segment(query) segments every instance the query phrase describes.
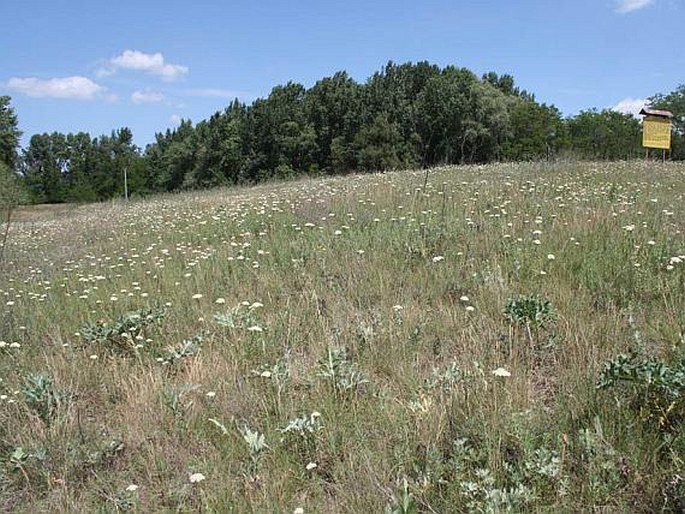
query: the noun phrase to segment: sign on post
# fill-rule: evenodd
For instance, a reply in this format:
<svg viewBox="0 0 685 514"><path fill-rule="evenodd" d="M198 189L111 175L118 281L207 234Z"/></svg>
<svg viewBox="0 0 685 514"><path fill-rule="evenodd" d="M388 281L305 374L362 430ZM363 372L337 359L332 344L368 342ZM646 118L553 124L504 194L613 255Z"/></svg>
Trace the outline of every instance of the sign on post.
<svg viewBox="0 0 685 514"><path fill-rule="evenodd" d="M648 108L643 108L639 114L644 116L643 123L643 146L647 151L651 148L664 150L664 159L665 157L665 150L669 150L671 146L671 119L673 115L670 111L660 110Z"/></svg>
<svg viewBox="0 0 685 514"><path fill-rule="evenodd" d="M671 146L671 120L667 118L663 118L651 116L646 116L643 122L643 147L648 148L663 149L668 150Z"/></svg>

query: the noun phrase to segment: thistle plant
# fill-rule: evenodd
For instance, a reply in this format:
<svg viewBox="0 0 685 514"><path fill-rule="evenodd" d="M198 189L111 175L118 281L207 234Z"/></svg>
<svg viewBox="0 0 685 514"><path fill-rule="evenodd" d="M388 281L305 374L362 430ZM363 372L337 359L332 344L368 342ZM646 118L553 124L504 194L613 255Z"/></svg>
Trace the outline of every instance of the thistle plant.
<svg viewBox="0 0 685 514"><path fill-rule="evenodd" d="M329 348L326 357L319 362L318 376L328 381L337 395L343 397L352 394L356 394L363 385L370 383L369 379L361 372L357 369L356 365L348 360L345 349L335 349Z"/></svg>
<svg viewBox="0 0 685 514"><path fill-rule="evenodd" d="M49 425L56 414L61 401L61 395L54 386L53 378L50 375L43 373L31 375L27 378L21 392L29 408L33 410L46 425Z"/></svg>

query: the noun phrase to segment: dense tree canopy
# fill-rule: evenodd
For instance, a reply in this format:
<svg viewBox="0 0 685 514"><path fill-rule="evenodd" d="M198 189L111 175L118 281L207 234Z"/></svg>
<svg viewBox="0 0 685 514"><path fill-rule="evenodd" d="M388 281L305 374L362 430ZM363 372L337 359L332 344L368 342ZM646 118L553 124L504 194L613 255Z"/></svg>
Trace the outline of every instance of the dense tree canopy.
<svg viewBox="0 0 685 514"><path fill-rule="evenodd" d="M516 86L513 76L489 72L479 78L468 69L449 66L442 68L427 62L396 64L391 62L360 84L343 71L317 81L311 88L292 82L274 87L269 95L248 105L237 100L197 125L185 119L175 129L156 134L155 141L142 151L134 146L131 130L124 128L94 139L88 134L35 134L19 159L16 151L20 135L9 97L0 97L0 160L19 172L34 201L49 202L101 200L123 195L123 171L127 170L129 189L134 195L243 183L308 174L333 174L447 164L490 162L496 160L552 160L561 155L587 159L627 159L641 156L641 123L636 118L610 110L588 110L565 120L556 107L536 102L534 95ZM674 92L652 96L650 105L674 111L673 158L685 159L685 85Z"/></svg>
<svg viewBox="0 0 685 514"><path fill-rule="evenodd" d="M21 134L18 128L18 120L13 108L10 105L11 98L7 96L0 96L0 162L5 164L9 170L15 170L18 163L18 155L17 151Z"/></svg>
<svg viewBox="0 0 685 514"><path fill-rule="evenodd" d="M650 105L655 108L667 110L673 112L672 158L681 160L685 158L685 84L679 86L676 90L668 94L657 94L649 99Z"/></svg>

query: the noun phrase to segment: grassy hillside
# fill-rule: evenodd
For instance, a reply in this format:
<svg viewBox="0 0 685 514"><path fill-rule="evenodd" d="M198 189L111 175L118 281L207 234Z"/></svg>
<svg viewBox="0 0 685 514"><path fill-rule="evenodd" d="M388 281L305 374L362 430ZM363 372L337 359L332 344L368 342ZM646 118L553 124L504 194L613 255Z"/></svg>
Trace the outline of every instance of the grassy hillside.
<svg viewBox="0 0 685 514"><path fill-rule="evenodd" d="M683 432L685 377L685 165L623 164L506 165L448 168L412 172L357 176L160 197L145 202L100 204L52 213L26 213L12 226L0 282L0 506L7 512L50 512L385 512L681 512L685 505L685 436Z"/></svg>

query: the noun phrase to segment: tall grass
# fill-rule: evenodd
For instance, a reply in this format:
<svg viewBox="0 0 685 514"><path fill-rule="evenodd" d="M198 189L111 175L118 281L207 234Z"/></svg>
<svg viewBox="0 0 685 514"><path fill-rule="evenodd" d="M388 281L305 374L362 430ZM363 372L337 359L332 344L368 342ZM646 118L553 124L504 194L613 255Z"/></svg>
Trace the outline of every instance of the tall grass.
<svg viewBox="0 0 685 514"><path fill-rule="evenodd" d="M681 512L685 505L682 421L685 384L685 245L683 234L684 166L623 163L454 167L431 170L426 186L422 171L302 181L244 189L162 196L145 201L87 206L58 217L15 222L10 229L5 257L8 271L0 278L0 505L12 512L128 511L303 512L657 512Z"/></svg>

